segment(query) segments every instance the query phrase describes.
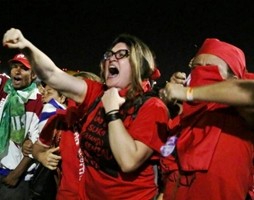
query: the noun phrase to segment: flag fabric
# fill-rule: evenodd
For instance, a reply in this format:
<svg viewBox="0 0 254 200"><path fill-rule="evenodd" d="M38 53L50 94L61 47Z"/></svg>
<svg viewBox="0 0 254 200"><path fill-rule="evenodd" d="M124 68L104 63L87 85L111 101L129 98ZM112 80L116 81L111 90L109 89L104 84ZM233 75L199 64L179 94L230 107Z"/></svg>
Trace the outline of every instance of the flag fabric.
<svg viewBox="0 0 254 200"><path fill-rule="evenodd" d="M45 104L41 113L39 120L39 131L41 132L48 119L55 114L58 109L62 109L63 110L67 108L62 104L61 104L54 99L52 99L47 103Z"/></svg>

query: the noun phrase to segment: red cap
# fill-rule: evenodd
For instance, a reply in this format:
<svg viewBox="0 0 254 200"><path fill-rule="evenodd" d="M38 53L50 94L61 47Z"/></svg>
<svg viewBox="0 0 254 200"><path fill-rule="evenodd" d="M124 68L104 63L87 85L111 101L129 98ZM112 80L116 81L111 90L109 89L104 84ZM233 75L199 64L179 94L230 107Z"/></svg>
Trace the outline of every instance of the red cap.
<svg viewBox="0 0 254 200"><path fill-rule="evenodd" d="M24 54L18 54L14 56L14 58L8 61L10 63L15 62L19 62L23 64L23 65L29 69L31 68L31 66L28 60L25 56Z"/></svg>
<svg viewBox="0 0 254 200"><path fill-rule="evenodd" d="M238 78L243 78L246 71L245 55L244 54L242 50L237 47L225 42L219 40L215 38L210 38L206 39L196 55L196 56L202 54L212 54L219 57L225 61L229 66L234 73L234 74L238 76Z"/></svg>

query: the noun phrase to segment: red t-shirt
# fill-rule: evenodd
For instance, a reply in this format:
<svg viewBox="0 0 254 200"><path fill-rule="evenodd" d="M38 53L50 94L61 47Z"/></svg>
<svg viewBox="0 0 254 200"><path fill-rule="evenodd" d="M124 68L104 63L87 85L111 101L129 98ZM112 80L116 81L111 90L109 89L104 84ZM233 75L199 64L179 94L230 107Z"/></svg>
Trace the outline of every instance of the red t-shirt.
<svg viewBox="0 0 254 200"><path fill-rule="evenodd" d="M62 158L61 165L61 178L58 189L56 199L75 200L80 200L85 198L82 197L84 188L84 183L82 183L80 179L81 175L81 171L82 166L80 166L80 160L78 156L79 144L78 145L79 139L79 135L69 130L65 127L57 134L61 134L59 146L60 146L60 154ZM54 134L53 130L54 130L55 126L59 121L64 122L65 114L63 113L58 113L57 115L50 117L42 131L40 135L39 140L42 144L46 146L50 146L52 138Z"/></svg>
<svg viewBox="0 0 254 200"><path fill-rule="evenodd" d="M124 120L124 124L133 138L142 142L154 150L155 153L139 169L132 173L125 173L121 172L110 150L107 129L107 125L103 118L104 109L101 100L93 111L89 114L86 121L83 126L80 136L80 146L84 156L85 166L85 174L79 182L79 168L78 149L74 139L74 133L71 131L62 131L60 145L60 151L62 158L62 177L57 195L58 199L77 199L79 198L88 200L115 199L133 199L146 200L151 199L157 194L157 186L155 182L154 163L158 161L160 148L166 141L167 135L168 109L160 99L152 97L146 101L144 105L139 110L134 122L130 116ZM86 98L79 109L88 107L93 104L95 100L103 91L103 85L99 83L87 80L88 88ZM52 137L46 129L46 127L52 130L55 125L49 126L51 118L47 123L40 136L40 142L46 145L49 145Z"/></svg>
<svg viewBox="0 0 254 200"><path fill-rule="evenodd" d="M167 136L168 111L165 105L159 98L151 97L140 108L137 115L134 120L129 116L124 119L124 124L131 136L135 139L145 144L154 150L154 154L140 167L136 171L128 173L124 173L119 169L118 165L113 156L109 146L108 131L107 123L105 121L105 112L101 102L99 102L95 109L88 115L87 119L82 128L80 136L80 146L84 155L86 169L84 177L86 190L85 189L86 199L91 200L106 200L133 199L146 200L151 199L157 194L157 186L155 182L154 161L159 161L160 147L165 143ZM88 85L88 89L86 97L82 105L90 106L95 100L103 91L103 85L92 81L86 81Z"/></svg>

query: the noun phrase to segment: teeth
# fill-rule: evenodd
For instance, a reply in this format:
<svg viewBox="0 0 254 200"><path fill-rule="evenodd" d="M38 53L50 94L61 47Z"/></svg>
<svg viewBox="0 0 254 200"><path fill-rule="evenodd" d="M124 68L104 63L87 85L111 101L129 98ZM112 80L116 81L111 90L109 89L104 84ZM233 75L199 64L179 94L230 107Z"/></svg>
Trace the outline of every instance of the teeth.
<svg viewBox="0 0 254 200"><path fill-rule="evenodd" d="M109 67L109 69L112 68L116 68L116 66L114 65L109 65L108 69Z"/></svg>

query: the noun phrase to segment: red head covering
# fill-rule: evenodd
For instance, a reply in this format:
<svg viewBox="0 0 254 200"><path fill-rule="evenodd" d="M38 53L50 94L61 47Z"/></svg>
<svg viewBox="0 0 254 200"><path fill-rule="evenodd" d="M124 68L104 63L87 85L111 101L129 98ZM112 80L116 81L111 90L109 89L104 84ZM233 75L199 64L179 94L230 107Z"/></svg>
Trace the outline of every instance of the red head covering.
<svg viewBox="0 0 254 200"><path fill-rule="evenodd" d="M26 55L20 53L20 54L15 55L14 58L8 61L9 63L18 62L22 63L26 68L30 69L31 67L31 66L28 59L24 56Z"/></svg>
<svg viewBox="0 0 254 200"><path fill-rule="evenodd" d="M206 39L197 53L196 56L202 54L211 54L216 56L224 60L229 66L233 72L234 74L238 76L238 78L244 78L245 73L246 71L246 67L245 56L242 50L237 47L225 42L223 42L215 38L209 38L207 39Z"/></svg>

